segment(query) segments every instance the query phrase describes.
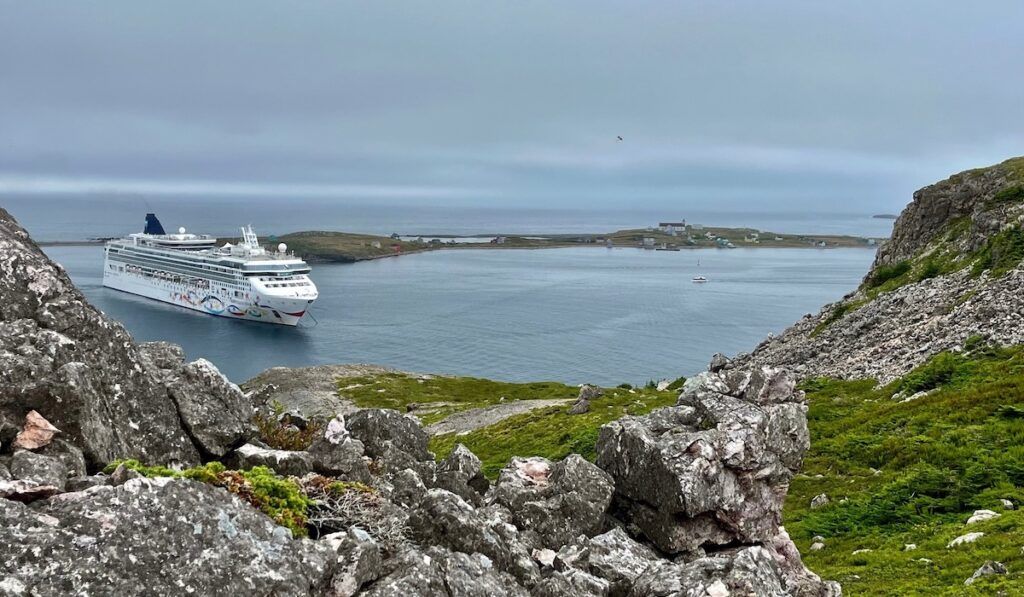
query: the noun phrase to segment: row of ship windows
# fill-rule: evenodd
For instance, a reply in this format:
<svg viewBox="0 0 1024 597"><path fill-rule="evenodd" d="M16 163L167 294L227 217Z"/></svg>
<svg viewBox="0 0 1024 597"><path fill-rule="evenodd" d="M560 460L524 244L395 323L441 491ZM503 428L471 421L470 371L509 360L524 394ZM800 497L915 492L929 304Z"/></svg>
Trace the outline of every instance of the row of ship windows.
<svg viewBox="0 0 1024 597"><path fill-rule="evenodd" d="M287 283L270 283L265 285L270 288L285 287L303 287L312 286L311 282L291 282Z"/></svg>

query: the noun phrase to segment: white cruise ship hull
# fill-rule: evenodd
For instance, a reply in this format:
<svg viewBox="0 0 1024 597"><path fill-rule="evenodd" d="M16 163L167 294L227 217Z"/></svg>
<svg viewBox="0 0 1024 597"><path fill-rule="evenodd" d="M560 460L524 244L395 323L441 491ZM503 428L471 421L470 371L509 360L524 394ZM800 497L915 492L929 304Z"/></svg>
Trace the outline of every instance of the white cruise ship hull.
<svg viewBox="0 0 1024 597"><path fill-rule="evenodd" d="M230 292L215 288L204 289L168 280L160 280L125 271L118 271L116 265L124 265L108 259L104 266L103 286L207 314L239 320L244 320L288 326L296 326L312 301L304 299L291 299L279 297L266 297L254 292L248 293L249 297L236 297Z"/></svg>

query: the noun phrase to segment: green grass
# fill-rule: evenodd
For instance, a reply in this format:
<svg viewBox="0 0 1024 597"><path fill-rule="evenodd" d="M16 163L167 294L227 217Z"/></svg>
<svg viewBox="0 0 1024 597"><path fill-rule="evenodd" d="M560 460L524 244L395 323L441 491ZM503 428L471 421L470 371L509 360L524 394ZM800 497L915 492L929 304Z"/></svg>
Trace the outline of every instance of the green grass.
<svg viewBox="0 0 1024 597"><path fill-rule="evenodd" d="M991 277L1000 277L1019 265L1024 256L1024 228L1014 227L1002 231L991 237L980 251L972 269L973 275L979 275L987 269Z"/></svg>
<svg viewBox="0 0 1024 597"><path fill-rule="evenodd" d="M643 415L657 408L674 404L679 393L673 390L659 391L649 389L638 389L632 394L627 389L605 389L605 395L592 401L590 412L578 415L568 414L568 407L554 407L535 410L503 420L499 423L464 434L446 434L433 437L429 446L438 458L444 458L458 442L464 444L483 461L485 475L493 479L512 456L542 456L556 461L576 452L591 461L596 457L594 448L599 428L606 423L626 415Z"/></svg>
<svg viewBox="0 0 1024 597"><path fill-rule="evenodd" d="M468 409L485 407L511 401L546 399L575 399L579 393L578 387L555 382L512 383L469 377L419 376L396 372L358 377L346 377L339 382L339 391L342 396L352 400L358 406L366 408L388 408L406 412L408 405L418 405L413 410L425 425L439 421L454 413Z"/></svg>
<svg viewBox="0 0 1024 597"><path fill-rule="evenodd" d="M635 389L629 384L603 389L604 395L591 401L591 412L579 415L568 415L569 404L537 409L505 419L493 425L462 435L448 434L432 437L430 448L439 459L445 457L457 443L464 443L483 461L485 474L493 478L512 456L542 456L558 460L572 453L578 453L590 459L594 459L594 445L599 427L626 414L645 414L655 408L674 404L684 379L680 378L672 382L666 391L657 391L652 383ZM405 412L409 405L416 405L412 410L427 426L457 412L521 400L556 399L575 399L579 393L579 387L554 382L512 383L469 377L419 376L395 372L339 380L339 394L354 401L357 406L369 408L390 408Z"/></svg>
<svg viewBox="0 0 1024 597"><path fill-rule="evenodd" d="M813 441L801 474L792 483L786 505L784 523L803 553L806 565L824 577L841 581L848 595L989 595L1002 588L1015 595L1024 592L1024 513L1003 511L998 499L1024 500L1024 348L986 348L981 337L967 342L975 350L968 355L942 353L895 382L879 388L873 380L842 381L822 378L804 383L810 403L808 416ZM968 590L962 582L989 559L1004 562L1011 572L1005 577L980 580ZM978 543L953 549L944 547L953 538L972 530L987 533ZM984 508L1004 514L998 519L966 527L964 523L973 510ZM906 404L890 398L899 391L906 395L923 390L932 392ZM809 510L810 499L824 492L832 501L822 509ZM814 552L808 550L815 534L825 537L826 549ZM901 549L906 542L919 545L917 550L906 552ZM873 551L856 555L851 552L861 549Z"/></svg>

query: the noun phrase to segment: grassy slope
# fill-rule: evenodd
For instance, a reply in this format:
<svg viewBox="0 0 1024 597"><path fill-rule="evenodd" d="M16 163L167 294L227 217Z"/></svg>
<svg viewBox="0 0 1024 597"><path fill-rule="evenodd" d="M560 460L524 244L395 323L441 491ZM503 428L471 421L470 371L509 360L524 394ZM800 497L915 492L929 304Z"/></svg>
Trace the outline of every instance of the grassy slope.
<svg viewBox="0 0 1024 597"><path fill-rule="evenodd" d="M1000 587L1012 594L1024 594L1024 512L1003 511L999 501L1002 497L1021 505L1024 493L1024 349L980 349L968 357L943 353L891 385L876 389L873 381L816 380L808 383L812 445L802 473L791 485L785 514L786 526L804 555L808 566L825 577L839 580L848 595L881 595L992 594ZM979 581L968 590L962 583L986 560L998 560L1007 565L1011 574ZM997 520L966 526L965 521L975 509L990 509L1003 514ZM977 543L947 550L950 539L974 530L986 533ZM890 398L895 393L933 389L928 395L906 403ZM832 502L817 511L809 508L810 499L822 492L830 496ZM825 550L808 550L815 535L825 536ZM915 551L902 551L907 542L919 546ZM851 552L862 549L873 551L856 555Z"/></svg>
<svg viewBox="0 0 1024 597"><path fill-rule="evenodd" d="M659 392L651 388L612 388L604 389L605 395L591 402L591 412L581 415L568 415L566 406L544 408L511 417L493 425L463 435L447 434L431 438L431 449L442 459L458 443L463 443L482 459L487 475L493 478L512 456L543 456L557 460L575 452L592 459L598 427L625 414L644 414L655 408L674 404L677 394L678 380L671 390ZM519 400L576 398L579 388L555 382L513 383L466 377L445 377L417 376L395 373L357 378L345 378L341 384L340 393L362 407L393 408L404 412L409 404L424 405L414 411L426 425L435 422L455 412Z"/></svg>

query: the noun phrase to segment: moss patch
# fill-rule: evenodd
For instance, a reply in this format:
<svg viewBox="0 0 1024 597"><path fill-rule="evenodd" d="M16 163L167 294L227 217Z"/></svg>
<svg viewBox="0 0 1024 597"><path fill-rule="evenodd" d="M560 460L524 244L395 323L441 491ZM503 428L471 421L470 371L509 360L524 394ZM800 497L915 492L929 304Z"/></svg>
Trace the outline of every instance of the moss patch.
<svg viewBox="0 0 1024 597"><path fill-rule="evenodd" d="M980 251L972 269L972 274L978 275L987 270L992 277L1000 277L1019 265L1024 256L1024 231L1019 227L1014 227L1002 231L990 238L986 244Z"/></svg>
<svg viewBox="0 0 1024 597"><path fill-rule="evenodd" d="M225 488L272 518L277 524L289 528L296 537L307 536L307 510L313 504L296 481L279 476L267 467L254 467L248 471L227 470L222 463L215 462L179 471L159 466L147 466L136 460L122 460L109 463L103 472L111 473L121 464L147 477L164 477L185 478Z"/></svg>
<svg viewBox="0 0 1024 597"><path fill-rule="evenodd" d="M969 342L974 351L966 355L943 353L886 387L876 387L874 380L841 381L826 378L804 382L810 403L808 418L813 441L802 472L792 483L785 509L785 525L802 551L807 566L827 578L839 580L849 595L988 595L1005 588L1011 595L1024 591L1024 512L1002 510L999 499L1024 502L1024 348L987 348L980 337ZM968 589L962 582L988 559L1001 561L1010 568L1007 576L981 579ZM984 508L1002 513L1001 518L967 527L964 522L974 510ZM986 535L976 543L948 550L947 542L969 531L982 531ZM810 499L825 492L832 501L820 510L809 509ZM899 391L904 397L922 389L931 392L908 403L891 399ZM813 536L825 536L825 550L809 552ZM919 546L915 551L902 551L907 542ZM860 548L873 550L854 555Z"/></svg>

